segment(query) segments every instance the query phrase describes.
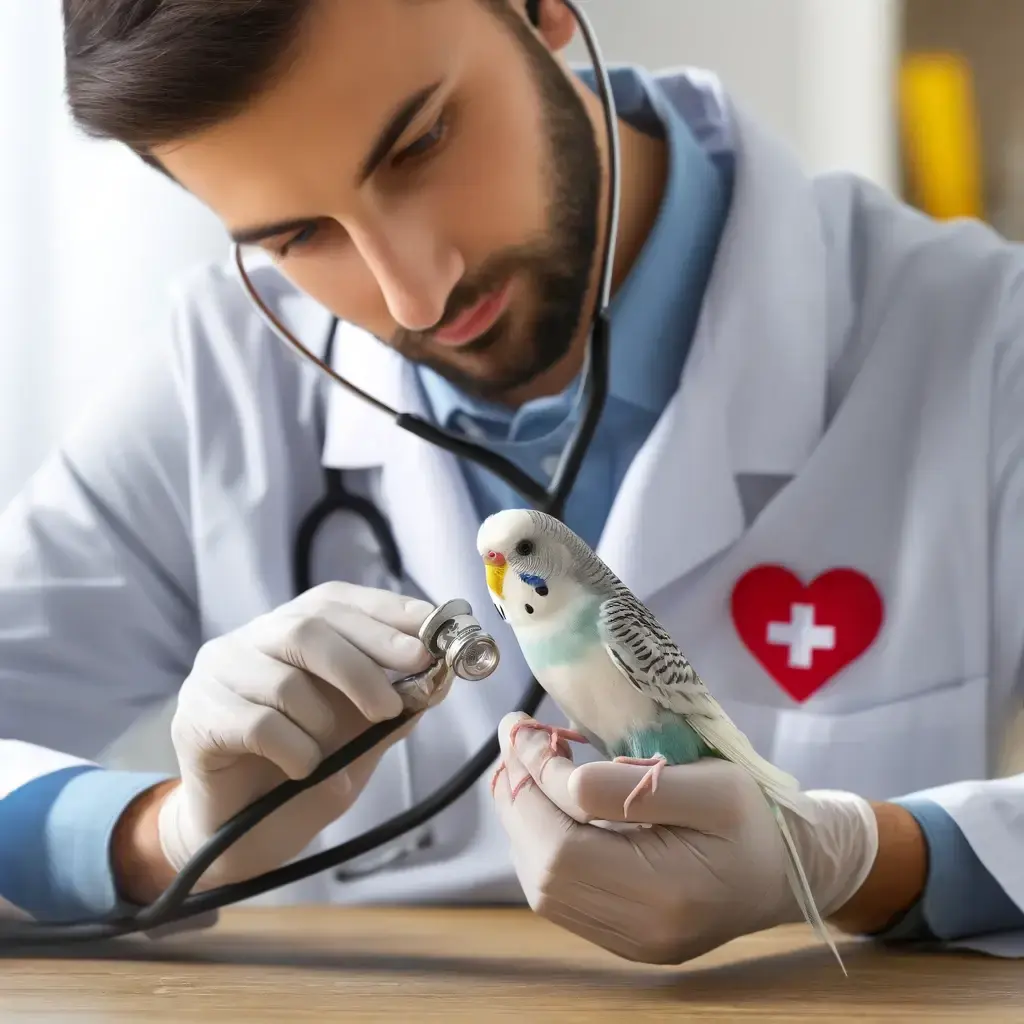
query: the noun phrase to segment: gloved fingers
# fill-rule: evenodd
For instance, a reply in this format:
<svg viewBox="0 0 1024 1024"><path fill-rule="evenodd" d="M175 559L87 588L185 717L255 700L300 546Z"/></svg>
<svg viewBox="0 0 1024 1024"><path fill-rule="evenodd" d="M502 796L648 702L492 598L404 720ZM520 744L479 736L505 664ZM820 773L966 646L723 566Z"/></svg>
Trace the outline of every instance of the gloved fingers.
<svg viewBox="0 0 1024 1024"><path fill-rule="evenodd" d="M411 718L383 740L376 746L350 764L345 770L345 774L351 783L352 789L356 793L361 792L377 767L384 754L394 745L408 738L418 724L423 713L419 713Z"/></svg>
<svg viewBox="0 0 1024 1024"><path fill-rule="evenodd" d="M322 613L322 618L339 634L359 649L381 667L408 674L425 670L431 663L432 659L426 648L414 633L410 635L401 628L378 618L356 607L339 604L325 604Z"/></svg>
<svg viewBox="0 0 1024 1024"><path fill-rule="evenodd" d="M370 635L362 640L365 646L376 648L377 660L365 653L324 618L285 614L269 617L257 635L250 638L258 650L280 661L306 671L342 692L368 721L375 722L393 718L403 711L403 702L388 679L382 667L401 668L429 663L429 656L418 640L400 634L358 612L349 610L347 628L357 630L365 627ZM385 657L383 649L399 636L408 647L403 650L397 643L391 646L390 657ZM390 636L382 641L378 630L388 630ZM419 654L411 649L418 646Z"/></svg>
<svg viewBox="0 0 1024 1024"><path fill-rule="evenodd" d="M505 770L499 774L494 789L494 801L498 816L520 861L525 859L534 864L548 862L557 855L558 848L565 840L566 834L580 826L550 800L535 782L510 746L504 753ZM518 788L516 794L513 800L513 791ZM525 777L526 783L520 786Z"/></svg>
<svg viewBox="0 0 1024 1024"><path fill-rule="evenodd" d="M230 688L237 695L254 704L272 708L284 715L312 738L324 749L330 744L336 726L335 715L331 705L319 691L315 682L306 672L271 657L257 650L242 647L237 653L237 660L232 667L233 678Z"/></svg>
<svg viewBox="0 0 1024 1024"><path fill-rule="evenodd" d="M527 770L511 746L504 757L505 769L497 776L493 796L498 817L509 838L511 858L524 893L533 911L592 941L609 919L629 911L632 901L623 894L621 881L630 877L636 855L630 842L604 828L579 823L552 802ZM528 780L512 798L513 791L524 777Z"/></svg>
<svg viewBox="0 0 1024 1024"><path fill-rule="evenodd" d="M407 636L416 638L420 628L434 607L423 600L397 594L388 590L366 587L340 581L331 581L313 588L290 603L289 607L303 614L330 617L330 610L341 608L353 609Z"/></svg>
<svg viewBox="0 0 1024 1024"><path fill-rule="evenodd" d="M569 796L587 816L612 822L628 822L680 827L720 836L734 833L754 808L765 803L755 784L743 769L717 758L708 758L689 765L667 766L662 770L655 790L645 785L631 803L628 818L625 812L626 800L646 778L647 767L609 761L583 764L573 772L568 783Z"/></svg>
<svg viewBox="0 0 1024 1024"><path fill-rule="evenodd" d="M199 767L216 771L224 755L252 754L273 763L290 779L304 779L319 765L323 756L321 748L315 741L285 715L271 707L255 704L228 689L222 689L216 701L207 702L207 713L201 724L177 715L172 727L177 749L182 729L188 728L195 738L189 745Z"/></svg>
<svg viewBox="0 0 1024 1024"><path fill-rule="evenodd" d="M535 721L523 713L515 712L505 715L499 724L498 732L502 753L506 763L506 776L513 761L520 767L515 781L528 774L532 780L515 799L517 803L530 785L538 787L548 800L567 816L580 823L587 823L591 818L583 812L575 798L570 795L569 780L575 768L573 761L553 753L550 732L527 727ZM513 746L512 732L518 726Z"/></svg>

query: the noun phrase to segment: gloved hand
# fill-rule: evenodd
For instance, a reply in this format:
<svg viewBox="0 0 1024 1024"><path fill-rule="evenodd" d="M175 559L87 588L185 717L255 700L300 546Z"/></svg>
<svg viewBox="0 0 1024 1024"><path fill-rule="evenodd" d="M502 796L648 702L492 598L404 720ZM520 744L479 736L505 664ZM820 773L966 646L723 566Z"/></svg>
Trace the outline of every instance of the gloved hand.
<svg viewBox="0 0 1024 1024"><path fill-rule="evenodd" d="M433 608L423 601L344 583L330 583L318 587L233 632L205 644L180 692L171 730L182 779L159 807L159 839L165 857L177 873L225 821L285 780L306 778L325 758L377 722L397 717L404 707L384 670L391 670L395 677L421 671L431 664L430 654L415 634ZM348 768L283 805L214 863L197 886L199 890L250 878L281 865L298 855L324 827L338 818L354 803L387 748L410 734L418 716Z"/></svg>
<svg viewBox="0 0 1024 1024"><path fill-rule="evenodd" d="M498 814L509 836L515 869L531 908L546 919L626 959L653 964L677 964L694 958L735 938L781 924L804 921L786 879L784 847L762 792L739 766L715 759L663 769L656 791L646 793L631 806L631 822L654 825L646 828L623 823L623 803L647 769L609 761L575 766L570 759L551 755L550 739L539 731L519 730L513 749L508 732L525 714L506 715L499 728L505 768L495 779L494 795ZM826 919L859 889L874 863L878 841L875 814L867 802L849 792L813 791L806 794L817 810L815 826L785 811L819 910ZM526 776L532 777L512 801L512 789Z"/></svg>

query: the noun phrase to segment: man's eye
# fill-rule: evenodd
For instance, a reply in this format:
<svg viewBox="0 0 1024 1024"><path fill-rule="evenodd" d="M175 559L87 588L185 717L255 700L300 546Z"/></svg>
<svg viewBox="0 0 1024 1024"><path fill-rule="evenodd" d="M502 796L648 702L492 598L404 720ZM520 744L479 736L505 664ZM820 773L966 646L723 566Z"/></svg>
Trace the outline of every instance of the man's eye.
<svg viewBox="0 0 1024 1024"><path fill-rule="evenodd" d="M446 114L442 114L429 130L400 152L393 157L393 164L399 166L407 161L419 158L429 153L442 143L447 135L448 122Z"/></svg>
<svg viewBox="0 0 1024 1024"><path fill-rule="evenodd" d="M280 258L285 258L296 249L308 244L312 239L319 229L319 225L311 224L304 228L281 245L274 248L274 255Z"/></svg>

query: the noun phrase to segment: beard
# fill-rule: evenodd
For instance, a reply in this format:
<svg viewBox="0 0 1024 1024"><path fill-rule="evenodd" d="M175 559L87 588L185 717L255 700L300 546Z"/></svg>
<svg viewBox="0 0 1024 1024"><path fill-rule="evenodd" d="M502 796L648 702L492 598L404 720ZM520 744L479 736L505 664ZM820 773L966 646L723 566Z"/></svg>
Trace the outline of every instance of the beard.
<svg viewBox="0 0 1024 1024"><path fill-rule="evenodd" d="M506 21L522 46L538 90L547 155L548 223L547 236L496 255L478 272L460 282L452 292L438 329L445 327L513 277L525 302L511 305L491 329L447 358L439 354L428 332L398 331L389 344L411 361L424 365L468 394L497 401L547 372L568 354L577 335L590 285L599 233L597 212L601 194L601 160L594 130L582 101L557 62L509 7Z"/></svg>

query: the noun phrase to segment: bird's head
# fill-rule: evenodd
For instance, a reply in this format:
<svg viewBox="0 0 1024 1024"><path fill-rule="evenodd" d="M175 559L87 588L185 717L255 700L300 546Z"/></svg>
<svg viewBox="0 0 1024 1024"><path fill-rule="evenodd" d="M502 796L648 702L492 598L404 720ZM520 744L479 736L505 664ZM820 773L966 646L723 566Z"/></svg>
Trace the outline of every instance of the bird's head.
<svg viewBox="0 0 1024 1024"><path fill-rule="evenodd" d="M477 538L478 551L484 563L488 587L499 612L514 628L550 620L575 600L582 590L573 573L574 557L545 519L525 510L506 510L490 516L481 526Z"/></svg>

